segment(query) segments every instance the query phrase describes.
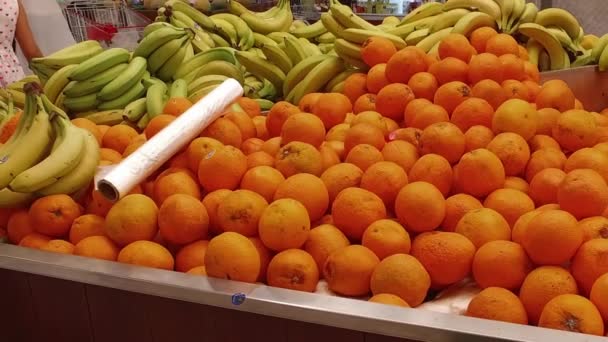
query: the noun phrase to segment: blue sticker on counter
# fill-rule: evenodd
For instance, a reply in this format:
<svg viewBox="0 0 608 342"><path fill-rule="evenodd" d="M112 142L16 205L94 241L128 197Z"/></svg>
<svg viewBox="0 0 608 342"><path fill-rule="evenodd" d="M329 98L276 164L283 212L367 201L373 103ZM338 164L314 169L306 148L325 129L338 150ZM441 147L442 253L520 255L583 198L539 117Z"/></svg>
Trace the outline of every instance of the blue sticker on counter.
<svg viewBox="0 0 608 342"><path fill-rule="evenodd" d="M246 295L242 293L235 293L237 294L233 294L231 298L231 301L233 305L240 305L245 301L246 297Z"/></svg>

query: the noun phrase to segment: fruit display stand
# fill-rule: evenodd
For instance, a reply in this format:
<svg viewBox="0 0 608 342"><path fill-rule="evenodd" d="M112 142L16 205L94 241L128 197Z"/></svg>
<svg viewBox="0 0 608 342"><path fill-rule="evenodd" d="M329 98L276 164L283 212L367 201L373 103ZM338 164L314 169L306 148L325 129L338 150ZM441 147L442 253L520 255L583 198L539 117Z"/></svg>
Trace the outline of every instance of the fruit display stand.
<svg viewBox="0 0 608 342"><path fill-rule="evenodd" d="M572 341L601 342L605 338L427 311L385 306L351 299L286 290L267 286L207 278L80 257L54 254L0 243L0 276L2 287L0 298L4 308L0 313L0 328L3 332L3 341L82 341L243 341L331 341L340 340L362 342L414 341Z"/></svg>

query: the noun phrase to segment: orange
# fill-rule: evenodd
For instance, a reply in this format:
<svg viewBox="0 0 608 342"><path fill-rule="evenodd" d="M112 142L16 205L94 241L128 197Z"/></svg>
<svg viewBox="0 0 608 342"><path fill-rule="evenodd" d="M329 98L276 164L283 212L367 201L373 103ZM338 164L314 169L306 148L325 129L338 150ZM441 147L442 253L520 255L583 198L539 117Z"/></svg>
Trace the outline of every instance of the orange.
<svg viewBox="0 0 608 342"><path fill-rule="evenodd" d="M415 97L410 87L403 83L393 83L382 88L378 93L376 99L376 110L384 116L396 120L400 120L407 105Z"/></svg>
<svg viewBox="0 0 608 342"><path fill-rule="evenodd" d="M522 83L527 87L530 102L536 103L535 102L537 97L539 92L540 92L541 88L536 81L526 80L525 79ZM527 72L528 72L527 65L531 63L525 61L526 71Z"/></svg>
<svg viewBox="0 0 608 342"><path fill-rule="evenodd" d="M368 301L369 302L379 303L382 304L398 306L405 307L411 307L404 300L397 296L392 294L388 294L380 293L371 297Z"/></svg>
<svg viewBox="0 0 608 342"><path fill-rule="evenodd" d="M529 55L527 50L524 46L520 45L518 45L519 52L518 55L519 58L524 61L527 62L529 61Z"/></svg>
<svg viewBox="0 0 608 342"><path fill-rule="evenodd" d="M181 272L187 272L196 267L204 266L204 261L207 248L209 241L205 240L199 240L183 246L176 254L175 257L175 270Z"/></svg>
<svg viewBox="0 0 608 342"><path fill-rule="evenodd" d="M232 231L248 237L256 236L258 231L258 223L263 212L269 203L260 195L253 191L240 189L232 192L226 196L218 206L216 215L218 227L223 231Z"/></svg>
<svg viewBox="0 0 608 342"><path fill-rule="evenodd" d="M351 187L343 190L338 194L333 202L331 210L335 225L348 237L355 240L360 240L369 225L378 220L386 218L387 214L385 205L380 197L368 190Z"/></svg>
<svg viewBox="0 0 608 342"><path fill-rule="evenodd" d="M337 141L344 142L347 133L351 126L350 124L345 123L341 123L331 128L327 133L325 137L326 142L327 141Z"/></svg>
<svg viewBox="0 0 608 342"><path fill-rule="evenodd" d="M597 171L608 183L608 156L599 150L594 148L582 148L569 156L564 166L564 171L569 172L576 169L591 169Z"/></svg>
<svg viewBox="0 0 608 342"><path fill-rule="evenodd" d="M320 178L326 186L328 193L330 202L333 202L338 193L344 189L350 187L358 187L361 181L363 175L363 171L360 168L353 164L344 162L346 163L335 164L324 171Z"/></svg>
<svg viewBox="0 0 608 342"><path fill-rule="evenodd" d="M391 83L387 77L386 70L387 64L383 64L378 64L374 66L368 71L367 76L367 81L366 85L369 92L375 94L376 94L383 88L387 85Z"/></svg>
<svg viewBox="0 0 608 342"><path fill-rule="evenodd" d="M228 119L224 117L220 117L214 121L201 132L200 137L207 137L212 138L226 145L235 146L233 147L239 148L244 140L241 132L239 128L235 123Z"/></svg>
<svg viewBox="0 0 608 342"><path fill-rule="evenodd" d="M433 184L444 196L448 195L452 186L453 175L450 163L443 157L437 154L426 154L417 160L409 171L408 179L412 182L421 181L427 182Z"/></svg>
<svg viewBox="0 0 608 342"><path fill-rule="evenodd" d="M75 118L71 120L71 122L74 126L84 129L88 131L94 135L98 141L98 142L101 146L103 136L101 132L95 123L85 118Z"/></svg>
<svg viewBox="0 0 608 342"><path fill-rule="evenodd" d="M494 287L500 287L515 291L519 289L527 275L533 268L532 264L523 247L519 244L514 242L502 240L497 240L486 243L477 250L474 257L472 265L472 273L476 283L482 288Z"/></svg>
<svg viewBox="0 0 608 342"><path fill-rule="evenodd" d="M18 246L36 249L39 249L47 245L50 240L51 242L52 238L38 233L33 232L35 233L26 234L20 241Z"/></svg>
<svg viewBox="0 0 608 342"><path fill-rule="evenodd" d="M40 248L40 250L57 253L64 254L73 254L73 253L75 246L71 243L67 241L58 239L56 240L51 240L45 245Z"/></svg>
<svg viewBox="0 0 608 342"><path fill-rule="evenodd" d="M458 165L457 171L454 173L455 179L455 185L459 187L463 192L479 198L485 197L493 191L502 187L505 179L505 173L504 168L499 158L489 150L485 149L476 149L463 155Z"/></svg>
<svg viewBox="0 0 608 342"><path fill-rule="evenodd" d="M351 113L353 109L351 101L346 95L335 93L326 93L321 95L312 108L312 113L319 117L325 126L325 129L329 129L343 122L346 117L346 114ZM363 94L367 92L366 90Z"/></svg>
<svg viewBox="0 0 608 342"><path fill-rule="evenodd" d="M573 151L587 147L592 147L598 142L597 127L596 121L590 113L582 110L570 110L562 113L558 118L552 132L553 137L560 145L564 150Z"/></svg>
<svg viewBox="0 0 608 342"><path fill-rule="evenodd" d="M167 198L160 207L158 213L158 224L160 233L164 241L174 244L187 244L207 237L209 218L206 209L199 199L185 194L175 194Z"/></svg>
<svg viewBox="0 0 608 342"><path fill-rule="evenodd" d="M206 137L198 137L190 142L190 143L186 150L186 153L188 161L188 165L189 169L193 172L198 172L198 168L201 160L205 157L211 152L224 146L221 142L212 138Z"/></svg>
<svg viewBox="0 0 608 342"><path fill-rule="evenodd" d="M578 292L576 281L572 275L564 268L555 266L541 266L531 271L526 277L520 289L519 296L528 314L529 319L531 324L537 324L545 305L552 299L563 294L577 294Z"/></svg>
<svg viewBox="0 0 608 342"><path fill-rule="evenodd" d="M520 216L535 209L534 203L528 195L518 190L512 189L504 189L498 189L488 195L484 201L484 207L492 209L496 211L504 217L511 227L512 227Z"/></svg>
<svg viewBox="0 0 608 342"><path fill-rule="evenodd" d="M557 197L559 186L566 176L566 173L560 169L554 168L546 168L536 174L532 179L530 183L530 189L529 194L532 199L537 205L541 205L559 202Z"/></svg>
<svg viewBox="0 0 608 342"><path fill-rule="evenodd" d="M268 133L270 137L276 137L280 135L282 127L286 119L291 115L300 112L299 108L286 101L279 101L274 104L270 110L266 117L266 128Z"/></svg>
<svg viewBox="0 0 608 342"><path fill-rule="evenodd" d="M259 254L253 243L245 237L237 233L231 232L226 232L214 237L209 243L205 255L205 265L207 274L212 277L252 283L258 279L261 267Z"/></svg>
<svg viewBox="0 0 608 342"><path fill-rule="evenodd" d="M248 170L243 177L240 185L241 189L249 190L255 192L264 197L267 202L271 202L278 187L285 179L283 175L277 170L269 166L256 166Z"/></svg>
<svg viewBox="0 0 608 342"><path fill-rule="evenodd" d="M307 240L310 229L310 220L305 207L301 203L296 200L288 198L283 198L273 202L265 208L260 217L259 222L259 234L261 239L265 246L274 251L281 251L293 248L301 248Z"/></svg>
<svg viewBox="0 0 608 342"><path fill-rule="evenodd" d="M536 97L536 101L537 109L548 108L554 108L561 112L564 112L575 108L575 97L572 91L564 81L560 80L551 80L544 83Z"/></svg>
<svg viewBox="0 0 608 342"><path fill-rule="evenodd" d="M518 54L504 54L499 57L503 74L503 80L513 80L520 81L526 78L525 68L523 60L518 57Z"/></svg>
<svg viewBox="0 0 608 342"><path fill-rule="evenodd" d="M351 123L352 126L355 126L361 123L365 123L370 124L377 127L382 131L384 135L387 135L389 132L385 118L379 113L375 111L366 111L357 114L353 119Z"/></svg>
<svg viewBox="0 0 608 342"><path fill-rule="evenodd" d="M29 214L31 226L39 233L45 235L53 237L62 237L68 233L73 222L77 218L82 214L79 205L70 196L64 195L50 195L36 200L30 207Z"/></svg>
<svg viewBox="0 0 608 342"><path fill-rule="evenodd" d="M112 149L106 148L100 148L100 161L106 160L112 162L112 164L118 163L123 160L122 154Z"/></svg>
<svg viewBox="0 0 608 342"><path fill-rule="evenodd" d="M105 229L106 235L120 246L125 246L135 241L142 240L152 240L155 236L157 232L157 222L158 208L152 199L140 194L132 194L124 197L114 204L106 216Z"/></svg>
<svg viewBox="0 0 608 342"><path fill-rule="evenodd" d="M175 120L175 116L166 114L160 114L153 118L146 127L144 131L146 138L149 139L151 138L159 132L169 125Z"/></svg>
<svg viewBox="0 0 608 342"><path fill-rule="evenodd" d="M434 99L434 103L443 107L450 115L454 110L455 108L465 100L471 96L471 88L466 84L462 82L457 81L453 81L442 85L438 88L435 94Z"/></svg>
<svg viewBox="0 0 608 342"><path fill-rule="evenodd" d="M169 270L173 270L174 266L174 260L171 254L166 248L159 244L151 241L136 241L124 247L120 252L117 259L118 262L141 266Z"/></svg>
<svg viewBox="0 0 608 342"><path fill-rule="evenodd" d="M395 254L382 260L373 271L371 278L371 290L374 295L383 293L396 295L413 307L420 305L424 301L431 284L431 279L429 274L421 263L413 256L406 254Z"/></svg>
<svg viewBox="0 0 608 342"><path fill-rule="evenodd" d="M587 295L589 294L594 283L599 277L608 272L608 261L605 256L608 255L608 240L604 239L592 239L582 244L572 260L571 267L571 271L578 284L582 294Z"/></svg>
<svg viewBox="0 0 608 342"><path fill-rule="evenodd" d="M396 47L393 44L389 39L382 37L370 37L362 44L361 55L363 61L370 67L382 63L386 63L397 51Z"/></svg>
<svg viewBox="0 0 608 342"><path fill-rule="evenodd" d="M608 142L604 142L596 144L593 148L598 150L602 152L607 155L608 155Z"/></svg>
<svg viewBox="0 0 608 342"><path fill-rule="evenodd" d="M374 164L384 160L382 152L375 147L371 145L367 144L360 144L353 147L348 153L345 159L345 162L354 164L362 170L365 171Z"/></svg>
<svg viewBox="0 0 608 342"><path fill-rule="evenodd" d="M468 75L468 80L473 86L485 80L491 80L497 82L502 82L503 78L503 69L501 61L497 56L489 53L482 53L472 57L469 64Z"/></svg>
<svg viewBox="0 0 608 342"><path fill-rule="evenodd" d="M247 157L239 150L232 146L223 146L212 150L200 161L198 169L198 177L199 183L205 190L209 192L221 189L228 189L232 190L237 188L243 176L247 170Z"/></svg>
<svg viewBox="0 0 608 342"><path fill-rule="evenodd" d="M592 288L590 295L590 299L599 311L605 322L608 322L608 272L598 278L595 282Z"/></svg>
<svg viewBox="0 0 608 342"><path fill-rule="evenodd" d="M583 239L583 232L578 228L576 218L567 212L562 210L547 210L540 213L532 218L528 223L525 229L522 244L531 260L537 264L542 265L560 265L572 258L581 244Z"/></svg>
<svg viewBox="0 0 608 342"><path fill-rule="evenodd" d="M562 209L571 213L578 219L601 215L608 205L608 186L602 177L595 171L591 169L577 169L568 172L558 189L557 195L558 203Z"/></svg>
<svg viewBox="0 0 608 342"><path fill-rule="evenodd" d="M558 118L560 117L561 113L557 110L553 108L543 108L537 110L538 116L538 121L537 134L550 135L552 134L553 127L557 124Z"/></svg>
<svg viewBox="0 0 608 342"><path fill-rule="evenodd" d="M415 47L406 47L393 55L386 63L386 76L391 83L401 83L406 84L413 75L419 72L427 71L427 65L425 59L425 54L422 49Z"/></svg>
<svg viewBox="0 0 608 342"><path fill-rule="evenodd" d="M487 41L492 37L498 34L494 28L490 27L481 27L474 30L470 35L469 39L472 46L476 49L479 54L485 52Z"/></svg>
<svg viewBox="0 0 608 342"><path fill-rule="evenodd" d="M266 282L266 277L267 269L271 259L271 251L265 246L260 238L256 237L250 237L249 239L257 250L259 255L260 263L260 271L257 282Z"/></svg>
<svg viewBox="0 0 608 342"><path fill-rule="evenodd" d="M504 188L517 190L522 192L526 194L528 194L529 190L529 184L524 179L519 177L510 176L505 178Z"/></svg>
<svg viewBox="0 0 608 342"><path fill-rule="evenodd" d="M186 272L188 274L194 275L207 276L206 270L205 266L197 266L193 268Z"/></svg>
<svg viewBox="0 0 608 342"><path fill-rule="evenodd" d="M419 157L418 151L415 145L411 143L401 140L395 140L390 142L385 145L381 152L384 160L393 162L399 165L407 172L409 172L411 168ZM415 131L414 134L418 134Z"/></svg>
<svg viewBox="0 0 608 342"><path fill-rule="evenodd" d="M328 284L329 289L339 294L347 296L362 296L370 293L370 280L379 263L379 259L372 251L365 247L360 245L351 245L339 249L330 254L325 263L323 269L323 274Z"/></svg>
<svg viewBox="0 0 608 342"><path fill-rule="evenodd" d="M281 142L284 144L294 141L304 142L312 145L318 148L324 140L325 136L325 128L323 122L317 116L307 113L297 113L290 116L283 125L281 133Z"/></svg>
<svg viewBox="0 0 608 342"><path fill-rule="evenodd" d="M247 114L248 113L232 111L224 115L224 117L234 123L237 127L241 133L242 141L244 142L248 139L256 137L257 133L255 125L253 121Z"/></svg>
<svg viewBox="0 0 608 342"><path fill-rule="evenodd" d="M314 104L318 101L322 94L323 93L311 93L304 95L300 100L300 101L298 105L299 108L302 112L311 113L313 112L313 108Z"/></svg>
<svg viewBox="0 0 608 342"><path fill-rule="evenodd" d="M541 206L537 209L522 215L515 223L512 227L511 238L512 241L522 245L527 227L531 219L538 215L541 211L545 211L545 209L540 210ZM546 210L553 209L559 209L559 206L554 208L549 208Z"/></svg>
<svg viewBox="0 0 608 342"><path fill-rule="evenodd" d="M429 67L428 72L433 75L436 79L439 85L454 81L467 82L469 71L469 67L467 63L457 58L452 57L448 57L436 63L435 63Z"/></svg>
<svg viewBox="0 0 608 342"><path fill-rule="evenodd" d="M279 185L274 195L274 200L289 198L299 201L306 209L311 222L319 220L326 212L329 205L329 196L327 188L321 179L315 176L308 174L298 174L288 178Z"/></svg>
<svg viewBox="0 0 608 342"><path fill-rule="evenodd" d="M169 163L169 167L182 168L189 168L189 164L188 157L186 151L173 155L175 156L170 159Z"/></svg>
<svg viewBox="0 0 608 342"><path fill-rule="evenodd" d="M293 141L281 147L276 156L275 167L286 177L294 175L298 173L309 173L318 176L322 173L323 169L322 161L322 157L319 151L312 145L303 142Z"/></svg>
<svg viewBox="0 0 608 342"><path fill-rule="evenodd" d="M439 227L445 216L445 200L441 192L433 185L429 183L420 181L407 184L399 192L395 201L395 213L400 223L404 225L409 232L414 232L418 233L433 230Z"/></svg>
<svg viewBox="0 0 608 342"><path fill-rule="evenodd" d="M256 167L261 166L270 166L270 167L274 166L275 158L267 153L263 151L258 151L247 155L247 169L249 170Z"/></svg>
<svg viewBox="0 0 608 342"><path fill-rule="evenodd" d="M368 168L365 171L361 179L360 187L372 192L382 199L386 207L392 207L395 199L400 189L408 183L408 177L406 173L398 164L387 161L380 161L373 164Z"/></svg>
<svg viewBox="0 0 608 342"><path fill-rule="evenodd" d="M526 141L532 138L536 133L538 119L536 111L528 102L518 99L511 99L504 102L501 106L497 108L492 121L492 128L495 134L506 132L511 132L521 135Z"/></svg>
<svg viewBox="0 0 608 342"><path fill-rule="evenodd" d="M431 125L424 129L420 137L419 146L420 150L423 155L432 153L437 154L445 158L448 162L455 163L460 159L464 152L465 148L465 137L461 130L454 124L447 122L439 122Z"/></svg>
<svg viewBox="0 0 608 342"><path fill-rule="evenodd" d="M236 100L236 104L243 110L251 117L261 116L261 110L260 106L257 101L254 100L246 97L241 97Z"/></svg>
<svg viewBox="0 0 608 342"><path fill-rule="evenodd" d="M76 244L83 239L90 236L104 235L105 231L104 224L105 226L105 220L103 217L92 214L88 214L77 217L73 222L70 229L69 234L69 240L72 244Z"/></svg>
<svg viewBox="0 0 608 342"><path fill-rule="evenodd" d="M442 230L450 232L454 232L458 223L463 216L470 211L483 208L483 207L480 201L474 197L466 194L456 194L447 198L445 202L446 212L444 219L441 225Z"/></svg>
<svg viewBox="0 0 608 342"><path fill-rule="evenodd" d="M483 290L472 298L467 308L466 313L467 316L519 324L528 324L528 319L526 311L522 303L518 297L509 290L499 287L488 287Z"/></svg>
<svg viewBox="0 0 608 342"><path fill-rule="evenodd" d="M296 249L289 249L281 252L274 256L268 265L267 274L267 279L268 285L276 287L308 292L315 292L319 278L319 271L313 257L308 253L302 250Z"/></svg>
<svg viewBox="0 0 608 342"><path fill-rule="evenodd" d="M531 181L536 174L544 169L549 168L553 168L562 169L567 159L563 152L560 150L552 148L542 148L542 149L535 151L531 156L527 166L525 175L527 180Z"/></svg>
<svg viewBox="0 0 608 342"><path fill-rule="evenodd" d="M408 82L408 85L414 94L416 98L424 98L432 101L435 93L439 86L438 80L432 73L426 72L420 72L413 75Z"/></svg>
<svg viewBox="0 0 608 342"><path fill-rule="evenodd" d="M389 219L382 219L372 223L365 231L362 237L362 245L373 251L378 257L381 260L391 255L400 253L407 254L410 252L411 244L410 237L407 231L399 223Z"/></svg>
<svg viewBox="0 0 608 342"><path fill-rule="evenodd" d="M485 48L485 52L493 54L497 56L501 56L507 54L519 55L519 50L517 41L509 34L499 33L500 34L494 35L487 40Z"/></svg>
<svg viewBox="0 0 608 342"><path fill-rule="evenodd" d="M418 98L409 102L404 111L404 122L406 127L412 127L414 120L420 111L424 108L432 104L433 103L425 98Z"/></svg>
<svg viewBox="0 0 608 342"><path fill-rule="evenodd" d="M339 249L350 245L349 241L343 233L336 227L330 224L322 224L310 230L309 236L302 248L311 255L315 261L319 270L322 270L326 260L330 254Z"/></svg>
<svg viewBox="0 0 608 342"><path fill-rule="evenodd" d="M478 248L491 241L500 240L510 240L511 236L511 230L508 223L499 213L492 209L489 208L473 209L464 215L456 225L455 232L463 235L467 238Z"/></svg>
<svg viewBox="0 0 608 342"><path fill-rule="evenodd" d="M418 259L430 275L433 287L443 287L460 281L469 275L475 251L475 247L465 236L451 232L427 232L419 235L412 241L411 255Z"/></svg>
<svg viewBox="0 0 608 342"><path fill-rule="evenodd" d="M361 95L353 104L353 113L357 114L366 111L374 111L376 110L376 106L375 104L377 96L376 94L368 93Z"/></svg>
<svg viewBox="0 0 608 342"><path fill-rule="evenodd" d="M129 126L120 124L110 127L104 135L103 138L101 147L112 149L122 154L126 148L131 142L138 134L136 130Z"/></svg>
<svg viewBox="0 0 608 342"><path fill-rule="evenodd" d="M104 236L91 236L83 239L76 244L74 250L72 254L86 257L107 260L112 261L116 261L120 250L110 239Z"/></svg>
<svg viewBox="0 0 608 342"><path fill-rule="evenodd" d="M167 101L163 110L163 114L168 114L174 116L179 116L188 110L193 104L187 98L179 97L172 97Z"/></svg>
<svg viewBox="0 0 608 342"><path fill-rule="evenodd" d="M183 169L176 172L159 176L159 177L154 184L153 193L153 198L159 207L169 196L176 194L184 194L189 195L200 200L201 194L199 186L196 181L194 175L188 169Z"/></svg>
<svg viewBox="0 0 608 342"><path fill-rule="evenodd" d="M505 94L508 99L520 99L525 101L529 101L530 97L528 88L520 81L511 79L506 79L508 80L503 81L501 85ZM507 56L509 55L504 55Z"/></svg>
<svg viewBox="0 0 608 342"><path fill-rule="evenodd" d="M545 306L542 311L538 324L539 327L562 330L593 335L604 336L604 326L602 318L597 308L591 301L584 297L573 294L564 294L551 299Z"/></svg>
<svg viewBox="0 0 608 342"><path fill-rule="evenodd" d="M541 149L547 148L551 148L560 151L561 149L558 143L551 136L547 135L537 134L529 141L529 145L531 152L535 152Z"/></svg>
<svg viewBox="0 0 608 342"><path fill-rule="evenodd" d="M468 63L471 58L472 54L472 47L467 39L464 35L455 33L451 33L441 40L439 44L438 49L439 57L443 60L452 57L457 58L463 62Z"/></svg>
<svg viewBox="0 0 608 342"><path fill-rule="evenodd" d="M450 119L451 123L457 126L462 132L466 132L470 128L476 125L482 125L487 127L491 127L494 110L490 104L486 100L477 98L469 98L464 101L458 106L454 110Z"/></svg>
<svg viewBox="0 0 608 342"><path fill-rule="evenodd" d="M431 125L436 123L447 122L449 121L449 115L447 111L442 107L438 105L433 104L429 104L420 108L414 115L410 115L411 112L406 111L406 119L410 123L407 125L413 128L420 129L424 129Z"/></svg>
<svg viewBox="0 0 608 342"><path fill-rule="evenodd" d="M583 242L593 239L608 239L608 218L601 216L596 216L588 218L579 221L578 226L583 232Z"/></svg>
<svg viewBox="0 0 608 342"><path fill-rule="evenodd" d="M478 149L482 148L486 148L491 141L494 137L494 134L491 129L485 126L479 125L475 125L466 130L465 135L465 152L469 152Z"/></svg>
<svg viewBox="0 0 608 342"><path fill-rule="evenodd" d="M220 203L224 200L226 196L230 194L233 191L226 189L221 189L211 192L204 197L202 202L205 207L209 217L209 228L210 232L215 233L220 233L221 229L219 228L218 221L217 210Z"/></svg>
<svg viewBox="0 0 608 342"><path fill-rule="evenodd" d="M497 82L493 80L489 79L485 79L480 81L472 87L471 91L472 97L483 99L487 101L496 110L501 104L507 100L507 97L501 85Z"/></svg>
<svg viewBox="0 0 608 342"><path fill-rule="evenodd" d="M362 95L367 93L367 89L366 85L367 79L367 75L363 73L353 73L344 80L344 86L342 92L350 101L352 104Z"/></svg>
<svg viewBox="0 0 608 342"><path fill-rule="evenodd" d="M256 116L252 118L252 120L255 126L256 130L256 137L265 140L269 139L269 134L267 130L266 122L268 117L264 116L260 115L261 116Z"/></svg>
<svg viewBox="0 0 608 342"><path fill-rule="evenodd" d="M23 209L18 210L11 214L8 220L6 228L9 241L14 244L18 245L23 238L29 234L34 233L34 227L31 222L30 217L27 210Z"/></svg>

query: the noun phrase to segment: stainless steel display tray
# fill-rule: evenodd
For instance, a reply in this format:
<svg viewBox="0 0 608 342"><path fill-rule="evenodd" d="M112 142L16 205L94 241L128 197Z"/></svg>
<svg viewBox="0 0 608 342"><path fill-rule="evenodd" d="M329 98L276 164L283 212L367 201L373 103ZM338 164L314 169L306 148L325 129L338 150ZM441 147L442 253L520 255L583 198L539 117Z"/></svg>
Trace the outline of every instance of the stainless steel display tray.
<svg viewBox="0 0 608 342"><path fill-rule="evenodd" d="M347 329L420 341L524 341L555 342L566 341L607 342L605 338L485 320L421 310L378 305L359 300L293 291L259 285L188 275L180 273L140 267L68 255L56 254L0 243L0 268L127 291L252 313Z"/></svg>

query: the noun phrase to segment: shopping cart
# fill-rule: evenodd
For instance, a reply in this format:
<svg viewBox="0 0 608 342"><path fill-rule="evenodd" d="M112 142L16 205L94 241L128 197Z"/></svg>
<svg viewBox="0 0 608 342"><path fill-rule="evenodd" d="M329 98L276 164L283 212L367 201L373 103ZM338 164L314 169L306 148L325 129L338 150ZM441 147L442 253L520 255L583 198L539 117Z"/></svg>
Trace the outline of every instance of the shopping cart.
<svg viewBox="0 0 608 342"><path fill-rule="evenodd" d="M75 0L67 2L62 9L68 23L70 29L76 41L93 40L97 40L110 46L117 37L117 35L124 35L132 38L135 42L141 38L144 29L152 20L129 8L124 0Z"/></svg>

